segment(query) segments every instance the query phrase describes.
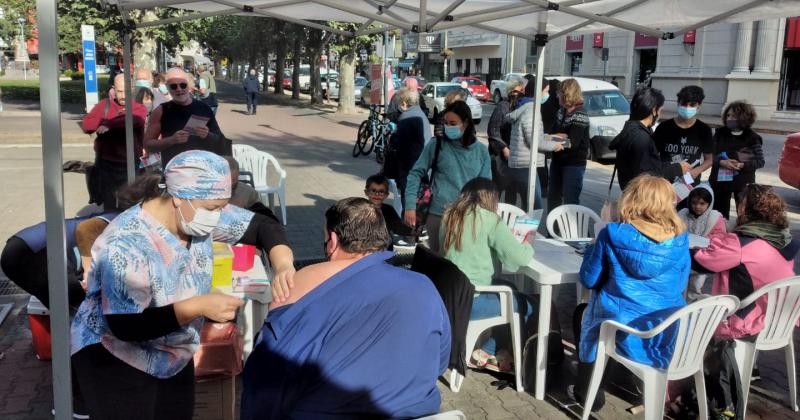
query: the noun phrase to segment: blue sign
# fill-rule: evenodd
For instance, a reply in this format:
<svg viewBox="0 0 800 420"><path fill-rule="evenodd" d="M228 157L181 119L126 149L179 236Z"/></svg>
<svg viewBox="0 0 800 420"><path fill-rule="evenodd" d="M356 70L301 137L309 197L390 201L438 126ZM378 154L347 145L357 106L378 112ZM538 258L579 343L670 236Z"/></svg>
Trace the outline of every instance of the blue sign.
<svg viewBox="0 0 800 420"><path fill-rule="evenodd" d="M96 63L95 40L94 27L90 25L81 25L82 35L83 57L86 104L86 109L88 113L99 101L96 68Z"/></svg>

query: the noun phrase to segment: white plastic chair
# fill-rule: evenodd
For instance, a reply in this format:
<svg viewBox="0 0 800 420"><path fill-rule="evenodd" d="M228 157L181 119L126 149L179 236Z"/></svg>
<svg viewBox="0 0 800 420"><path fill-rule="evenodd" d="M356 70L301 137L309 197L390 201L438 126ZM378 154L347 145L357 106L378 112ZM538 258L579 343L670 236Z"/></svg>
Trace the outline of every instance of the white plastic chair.
<svg viewBox="0 0 800 420"><path fill-rule="evenodd" d="M287 224L285 190L286 184L286 171L282 169L277 160L273 156L268 153L254 149L252 150L245 150L235 159L239 162L241 171L250 171L253 175L254 188L262 196L262 203L264 195L268 195L268 203L263 203L271 208L273 207L273 195L277 194L280 202L282 221L285 226ZM279 179L277 184L270 185L268 181L269 167L270 165L274 166L275 172L277 172Z"/></svg>
<svg viewBox="0 0 800 420"><path fill-rule="evenodd" d="M785 353L785 358L790 397L790 404L794 412L798 410L796 373L793 334L796 323L800 315L800 276L796 276L772 283L757 290L744 299L740 304L740 308L747 307L766 295L767 303L764 322L764 327L753 342L741 340L736 340L735 353L741 380L745 412L749 393L752 371L758 351L776 350L783 349Z"/></svg>
<svg viewBox="0 0 800 420"><path fill-rule="evenodd" d="M502 221L513 231L514 225L518 218L526 216L526 212L523 210L513 205L504 203L498 203L498 206L496 212Z"/></svg>
<svg viewBox="0 0 800 420"><path fill-rule="evenodd" d="M454 410L440 413L429 416L418 418L415 420L466 420L467 418L464 413L459 410Z"/></svg>
<svg viewBox="0 0 800 420"><path fill-rule="evenodd" d="M595 365L584 405L582 420L588 420L609 356L628 369L635 375L644 381L645 420L662 420L668 381L694 376L699 408L699 419L708 419L708 413L703 368L703 357L705 350L720 322L735 311L739 302L735 296L721 295L701 300L678 310L653 329L646 331L640 331L612 320L605 320L601 326ZM672 358L666 370L653 367L630 360L616 352L616 336L618 331L634 335L644 339L655 337L677 322L678 323Z"/></svg>
<svg viewBox="0 0 800 420"><path fill-rule="evenodd" d="M511 328L511 337L514 363L516 387L518 392L523 392L522 382L522 341L520 331L520 316L514 312L514 298L512 289L507 286L475 286L475 293L495 293L499 295L501 311L500 315L495 317L477 320L469 320L466 337L466 358L468 363L475 347L479 336L485 331L496 326L507 325ZM453 369L450 376L450 387L452 392L458 392L465 377L460 375L457 370Z"/></svg>
<svg viewBox="0 0 800 420"><path fill-rule="evenodd" d="M249 145L241 144L233 144L232 147L232 153L235 160L239 161L239 158L245 154L258 151L255 147Z"/></svg>
<svg viewBox="0 0 800 420"><path fill-rule="evenodd" d="M548 231L551 237L561 241L574 240L590 240L594 238L589 233L594 225L602 221L599 215L592 210L586 207L578 205L563 205L554 209L548 214L546 223ZM554 227L558 227L558 235Z"/></svg>

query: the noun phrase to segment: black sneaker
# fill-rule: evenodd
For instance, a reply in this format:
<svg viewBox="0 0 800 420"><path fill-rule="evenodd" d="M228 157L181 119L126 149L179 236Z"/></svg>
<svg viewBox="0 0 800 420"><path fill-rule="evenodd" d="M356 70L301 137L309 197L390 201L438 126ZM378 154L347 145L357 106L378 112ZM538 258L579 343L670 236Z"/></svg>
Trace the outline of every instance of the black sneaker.
<svg viewBox="0 0 800 420"><path fill-rule="evenodd" d="M575 385L569 385L566 390L569 398L582 407L585 401L585 397L580 396L576 395L575 390ZM604 392L599 391L596 397L593 405L591 411L593 412L597 412L601 410L605 403L605 399Z"/></svg>

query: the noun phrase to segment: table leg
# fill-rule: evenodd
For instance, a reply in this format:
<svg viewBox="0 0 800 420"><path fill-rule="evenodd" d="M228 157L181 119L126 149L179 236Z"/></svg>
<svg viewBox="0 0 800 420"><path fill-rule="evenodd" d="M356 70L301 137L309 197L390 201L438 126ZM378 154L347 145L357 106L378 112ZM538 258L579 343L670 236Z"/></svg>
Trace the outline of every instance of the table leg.
<svg viewBox="0 0 800 420"><path fill-rule="evenodd" d="M545 394L548 342L550 330L551 298L552 300L552 285L543 285L540 285L540 297L538 327L538 334L537 345L535 390L534 397L539 400L544 400Z"/></svg>

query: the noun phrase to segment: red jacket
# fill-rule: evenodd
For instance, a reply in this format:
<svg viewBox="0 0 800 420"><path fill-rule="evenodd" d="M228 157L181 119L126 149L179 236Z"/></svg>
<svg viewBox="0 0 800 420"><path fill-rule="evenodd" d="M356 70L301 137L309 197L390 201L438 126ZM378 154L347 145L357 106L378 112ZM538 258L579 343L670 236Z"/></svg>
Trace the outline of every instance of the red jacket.
<svg viewBox="0 0 800 420"><path fill-rule="evenodd" d="M710 247L697 251L694 255L694 261L704 268L714 273L712 288L712 295L730 294L735 295L741 300L760 288L773 282L794 276L794 259L800 247L799 241L793 241L780 251L764 240L739 235L734 232L712 236ZM715 334L716 338L733 339L757 334L763 329L767 300L765 295L753 305L740 309L720 325Z"/></svg>
<svg viewBox="0 0 800 420"><path fill-rule="evenodd" d="M82 124L83 131L88 134L94 133L102 125L108 127L109 131L96 137L94 143L94 149L97 156L101 159L118 162L126 162L125 123L125 106L119 104L113 100L105 99L96 104L93 108L84 118ZM133 101L134 150L137 158L143 155L143 139L145 123L147 116L147 109L144 105Z"/></svg>

